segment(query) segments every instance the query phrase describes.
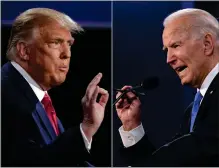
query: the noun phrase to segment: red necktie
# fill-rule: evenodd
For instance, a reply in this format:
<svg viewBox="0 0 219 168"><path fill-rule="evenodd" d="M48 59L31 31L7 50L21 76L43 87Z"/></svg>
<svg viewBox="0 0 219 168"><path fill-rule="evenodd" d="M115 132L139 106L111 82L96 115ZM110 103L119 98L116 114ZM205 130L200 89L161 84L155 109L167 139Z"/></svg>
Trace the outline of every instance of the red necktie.
<svg viewBox="0 0 219 168"><path fill-rule="evenodd" d="M54 108L52 104L52 102L49 95L46 93L44 96L44 97L41 102L43 104L48 117L55 131L56 135L60 134L59 133L57 121L56 113Z"/></svg>

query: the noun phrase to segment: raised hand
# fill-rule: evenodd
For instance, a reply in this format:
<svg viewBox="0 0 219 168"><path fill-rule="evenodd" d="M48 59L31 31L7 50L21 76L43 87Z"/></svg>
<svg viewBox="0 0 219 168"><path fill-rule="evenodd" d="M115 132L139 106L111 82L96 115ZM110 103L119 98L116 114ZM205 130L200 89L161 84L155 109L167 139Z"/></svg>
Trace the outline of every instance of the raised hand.
<svg viewBox="0 0 219 168"><path fill-rule="evenodd" d="M89 141L92 137L96 132L100 126L102 122L104 117L105 107L107 103L109 96L108 92L104 89L99 87L98 85L102 77L102 73L98 73L89 84L86 90L86 92L83 98L82 99L82 105L83 109L84 117L82 124L82 127L83 131L88 139ZM101 95L98 103L97 100L98 94L100 94Z"/></svg>
<svg viewBox="0 0 219 168"><path fill-rule="evenodd" d="M136 95L131 92L126 93L119 101L115 105L118 116L120 119L123 125L123 127L125 131L129 131L135 128L140 125L141 122L140 117L141 110L140 109L141 103L138 97L136 97ZM120 90L125 90L131 88L131 86L125 86ZM119 92L118 93L116 96L116 98L120 96L123 93Z"/></svg>

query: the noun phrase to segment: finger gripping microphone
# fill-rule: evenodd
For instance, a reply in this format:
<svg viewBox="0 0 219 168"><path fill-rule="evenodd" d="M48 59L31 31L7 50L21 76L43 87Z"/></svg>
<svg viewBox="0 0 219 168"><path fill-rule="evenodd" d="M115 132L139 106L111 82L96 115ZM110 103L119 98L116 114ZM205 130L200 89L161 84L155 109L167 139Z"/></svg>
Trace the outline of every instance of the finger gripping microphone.
<svg viewBox="0 0 219 168"><path fill-rule="evenodd" d="M146 95L143 93L138 92L135 90L142 88L146 90L151 90L157 88L159 85L159 81L158 77L150 77L146 78L142 83L141 81L140 85L135 86L131 88L129 88L125 90L117 89L113 89L116 91L122 92L122 94L117 98L113 104L114 106L126 93L131 92L132 92L137 95Z"/></svg>

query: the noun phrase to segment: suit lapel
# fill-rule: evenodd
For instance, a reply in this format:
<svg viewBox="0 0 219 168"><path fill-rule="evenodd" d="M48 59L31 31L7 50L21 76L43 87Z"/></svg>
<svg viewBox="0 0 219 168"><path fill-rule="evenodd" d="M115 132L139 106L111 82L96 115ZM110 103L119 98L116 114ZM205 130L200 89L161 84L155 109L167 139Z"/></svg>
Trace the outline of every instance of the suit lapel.
<svg viewBox="0 0 219 168"><path fill-rule="evenodd" d="M33 91L27 82L19 72L13 67L11 63L7 63L7 65L6 65L9 72L12 76L11 78L16 86L14 87L19 87L21 94L24 94L29 102L29 105L27 102L27 106L29 106L31 114L39 129L43 139L46 144L50 142L56 138L56 135L54 130L53 129L52 125L49 120L45 111L41 103L38 99Z"/></svg>
<svg viewBox="0 0 219 168"><path fill-rule="evenodd" d="M207 108L211 100L210 100L215 91L219 88L219 73L218 73L210 85L203 99L200 107L194 124L194 128L200 119L204 116L205 108ZM183 134L189 133L190 129L191 116L192 106L193 106L193 102L192 102L185 111L184 118L181 128L181 131L179 131Z"/></svg>
<svg viewBox="0 0 219 168"><path fill-rule="evenodd" d="M61 133L63 133L64 132L64 128L61 122L57 116L58 127L59 129L60 134Z"/></svg>
<svg viewBox="0 0 219 168"><path fill-rule="evenodd" d="M194 127L201 118L204 117L205 114L206 113L204 112L208 110L204 110L209 107L208 105L211 101L211 99L215 92L219 87L219 73L218 73L215 78L214 78L207 91L203 99L198 112L194 125Z"/></svg>
<svg viewBox="0 0 219 168"><path fill-rule="evenodd" d="M39 123L37 124L42 123L42 124L38 126L42 127L45 127L45 129L49 135L52 140L55 140L56 138L57 137L52 125L45 111L45 110L42 105L41 102L38 102L36 106L36 111L35 111L39 117L39 120L35 120L35 122Z"/></svg>

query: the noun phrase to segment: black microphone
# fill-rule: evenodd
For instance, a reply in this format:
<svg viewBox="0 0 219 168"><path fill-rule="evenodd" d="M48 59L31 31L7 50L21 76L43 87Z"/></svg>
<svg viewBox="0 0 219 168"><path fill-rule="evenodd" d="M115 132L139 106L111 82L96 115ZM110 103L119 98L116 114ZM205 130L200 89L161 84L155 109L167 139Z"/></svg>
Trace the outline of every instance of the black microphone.
<svg viewBox="0 0 219 168"><path fill-rule="evenodd" d="M150 78L146 78L142 83L141 81L140 85L135 86L131 88L129 88L125 90L117 89L113 89L116 91L122 92L122 94L117 98L113 104L114 106L126 93L130 92L134 92L133 93L138 96L139 95L144 95L146 94L142 93L135 91L140 88L142 88L146 90L151 90L157 88L159 84L159 78L157 77L148 77Z"/></svg>

